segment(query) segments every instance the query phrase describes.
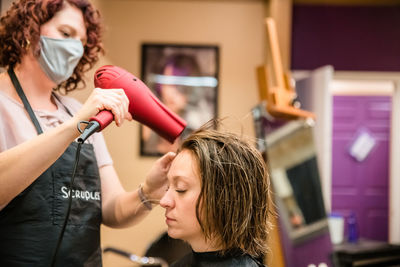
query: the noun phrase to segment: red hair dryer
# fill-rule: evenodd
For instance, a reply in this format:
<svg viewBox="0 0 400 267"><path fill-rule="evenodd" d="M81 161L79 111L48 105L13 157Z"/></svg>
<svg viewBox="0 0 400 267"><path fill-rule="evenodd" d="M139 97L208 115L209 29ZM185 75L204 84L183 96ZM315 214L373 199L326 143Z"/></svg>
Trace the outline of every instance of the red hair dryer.
<svg viewBox="0 0 400 267"><path fill-rule="evenodd" d="M149 127L171 143L180 135L186 126L186 122L170 110L162 103L158 99L142 81L127 71L119 67L110 65L106 65L99 68L94 75L94 82L95 86L103 89L122 88L130 101L129 106L129 111L135 120ZM98 113L95 117L90 118L89 124L83 131L78 141L83 143L90 135L97 131L101 131L113 121L113 115L111 111L103 110Z"/></svg>

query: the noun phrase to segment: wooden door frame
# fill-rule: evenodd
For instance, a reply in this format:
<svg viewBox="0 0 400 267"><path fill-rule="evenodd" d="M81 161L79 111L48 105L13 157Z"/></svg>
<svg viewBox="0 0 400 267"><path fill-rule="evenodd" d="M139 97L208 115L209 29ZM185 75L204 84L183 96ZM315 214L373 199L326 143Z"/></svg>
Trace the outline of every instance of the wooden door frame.
<svg viewBox="0 0 400 267"><path fill-rule="evenodd" d="M400 160L400 92L400 77L395 83L394 91L392 97L392 111L390 147L390 166L389 197L389 243L400 243L400 210L399 206L400 200L400 196L399 192L400 188L400 165L398 161Z"/></svg>

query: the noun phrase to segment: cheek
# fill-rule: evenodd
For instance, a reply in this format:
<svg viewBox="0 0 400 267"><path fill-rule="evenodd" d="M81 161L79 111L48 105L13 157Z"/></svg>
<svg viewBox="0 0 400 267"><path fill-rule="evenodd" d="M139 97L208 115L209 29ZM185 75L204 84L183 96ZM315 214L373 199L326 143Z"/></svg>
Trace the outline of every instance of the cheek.
<svg viewBox="0 0 400 267"><path fill-rule="evenodd" d="M182 208L183 208L183 212L189 216L195 216L196 212L196 199L194 198L192 198L184 202Z"/></svg>
<svg viewBox="0 0 400 267"><path fill-rule="evenodd" d="M50 27L52 26L50 25L45 24L41 26L40 31L40 35L41 35L52 38L61 38L61 37L58 31L56 31L54 27Z"/></svg>
<svg viewBox="0 0 400 267"><path fill-rule="evenodd" d="M48 26L47 28L45 23L44 26L43 24L40 28L40 35L47 36L48 36Z"/></svg>
<svg viewBox="0 0 400 267"><path fill-rule="evenodd" d="M185 198L181 199L180 203L176 202L178 208L179 205L180 207L180 209L179 209L182 216L184 216L187 220L192 222L197 221L196 212L196 205L198 197L198 194L192 193L194 194L188 195Z"/></svg>
<svg viewBox="0 0 400 267"><path fill-rule="evenodd" d="M201 229L200 224L197 218L196 211L196 200L194 200L190 203L191 204L186 206L184 211L183 212L184 216L184 220L185 228L188 233L197 233L201 232Z"/></svg>

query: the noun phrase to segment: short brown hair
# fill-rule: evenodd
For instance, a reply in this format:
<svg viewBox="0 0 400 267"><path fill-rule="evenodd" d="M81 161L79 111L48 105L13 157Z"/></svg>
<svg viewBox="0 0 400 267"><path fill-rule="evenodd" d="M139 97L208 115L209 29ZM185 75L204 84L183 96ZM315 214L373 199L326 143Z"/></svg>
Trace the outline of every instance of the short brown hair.
<svg viewBox="0 0 400 267"><path fill-rule="evenodd" d="M216 237L223 250L238 249L250 255L257 257L264 255L267 251L267 238L270 227L269 214L270 194L270 183L269 176L265 162L263 158L253 145L236 135L231 133L214 130L210 128L210 122L190 135L183 142L179 151L189 150L196 159L198 164L201 181L201 190L196 207L197 218L206 238Z"/></svg>
<svg viewBox="0 0 400 267"><path fill-rule="evenodd" d="M22 58L27 52L28 41L32 46L35 55L39 56L40 50L38 43L40 35L40 26L50 20L57 12L61 10L65 2L77 7L82 11L85 24L87 31L87 41L84 47L84 54L70 78L54 89L64 88L66 92L76 89L81 82L84 87L83 73L89 70L98 60L98 53L104 51L101 41L101 31L100 14L88 0L21 0L13 3L11 7L0 20L0 66L10 68L20 63Z"/></svg>

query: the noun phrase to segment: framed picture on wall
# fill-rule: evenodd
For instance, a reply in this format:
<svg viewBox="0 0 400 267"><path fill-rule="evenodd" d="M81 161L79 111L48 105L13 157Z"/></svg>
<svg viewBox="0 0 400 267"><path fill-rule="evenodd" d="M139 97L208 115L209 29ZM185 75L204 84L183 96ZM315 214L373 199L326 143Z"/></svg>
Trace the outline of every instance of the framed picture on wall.
<svg viewBox="0 0 400 267"><path fill-rule="evenodd" d="M172 144L158 135L148 127L141 125L140 130L140 153L144 156L158 156L177 149L180 143L188 134L202 125L211 119L217 117L218 89L218 83L219 50L218 46L194 45L166 44L144 43L141 48L141 72L143 81L160 100L163 104L187 122L187 126L181 136Z"/></svg>

